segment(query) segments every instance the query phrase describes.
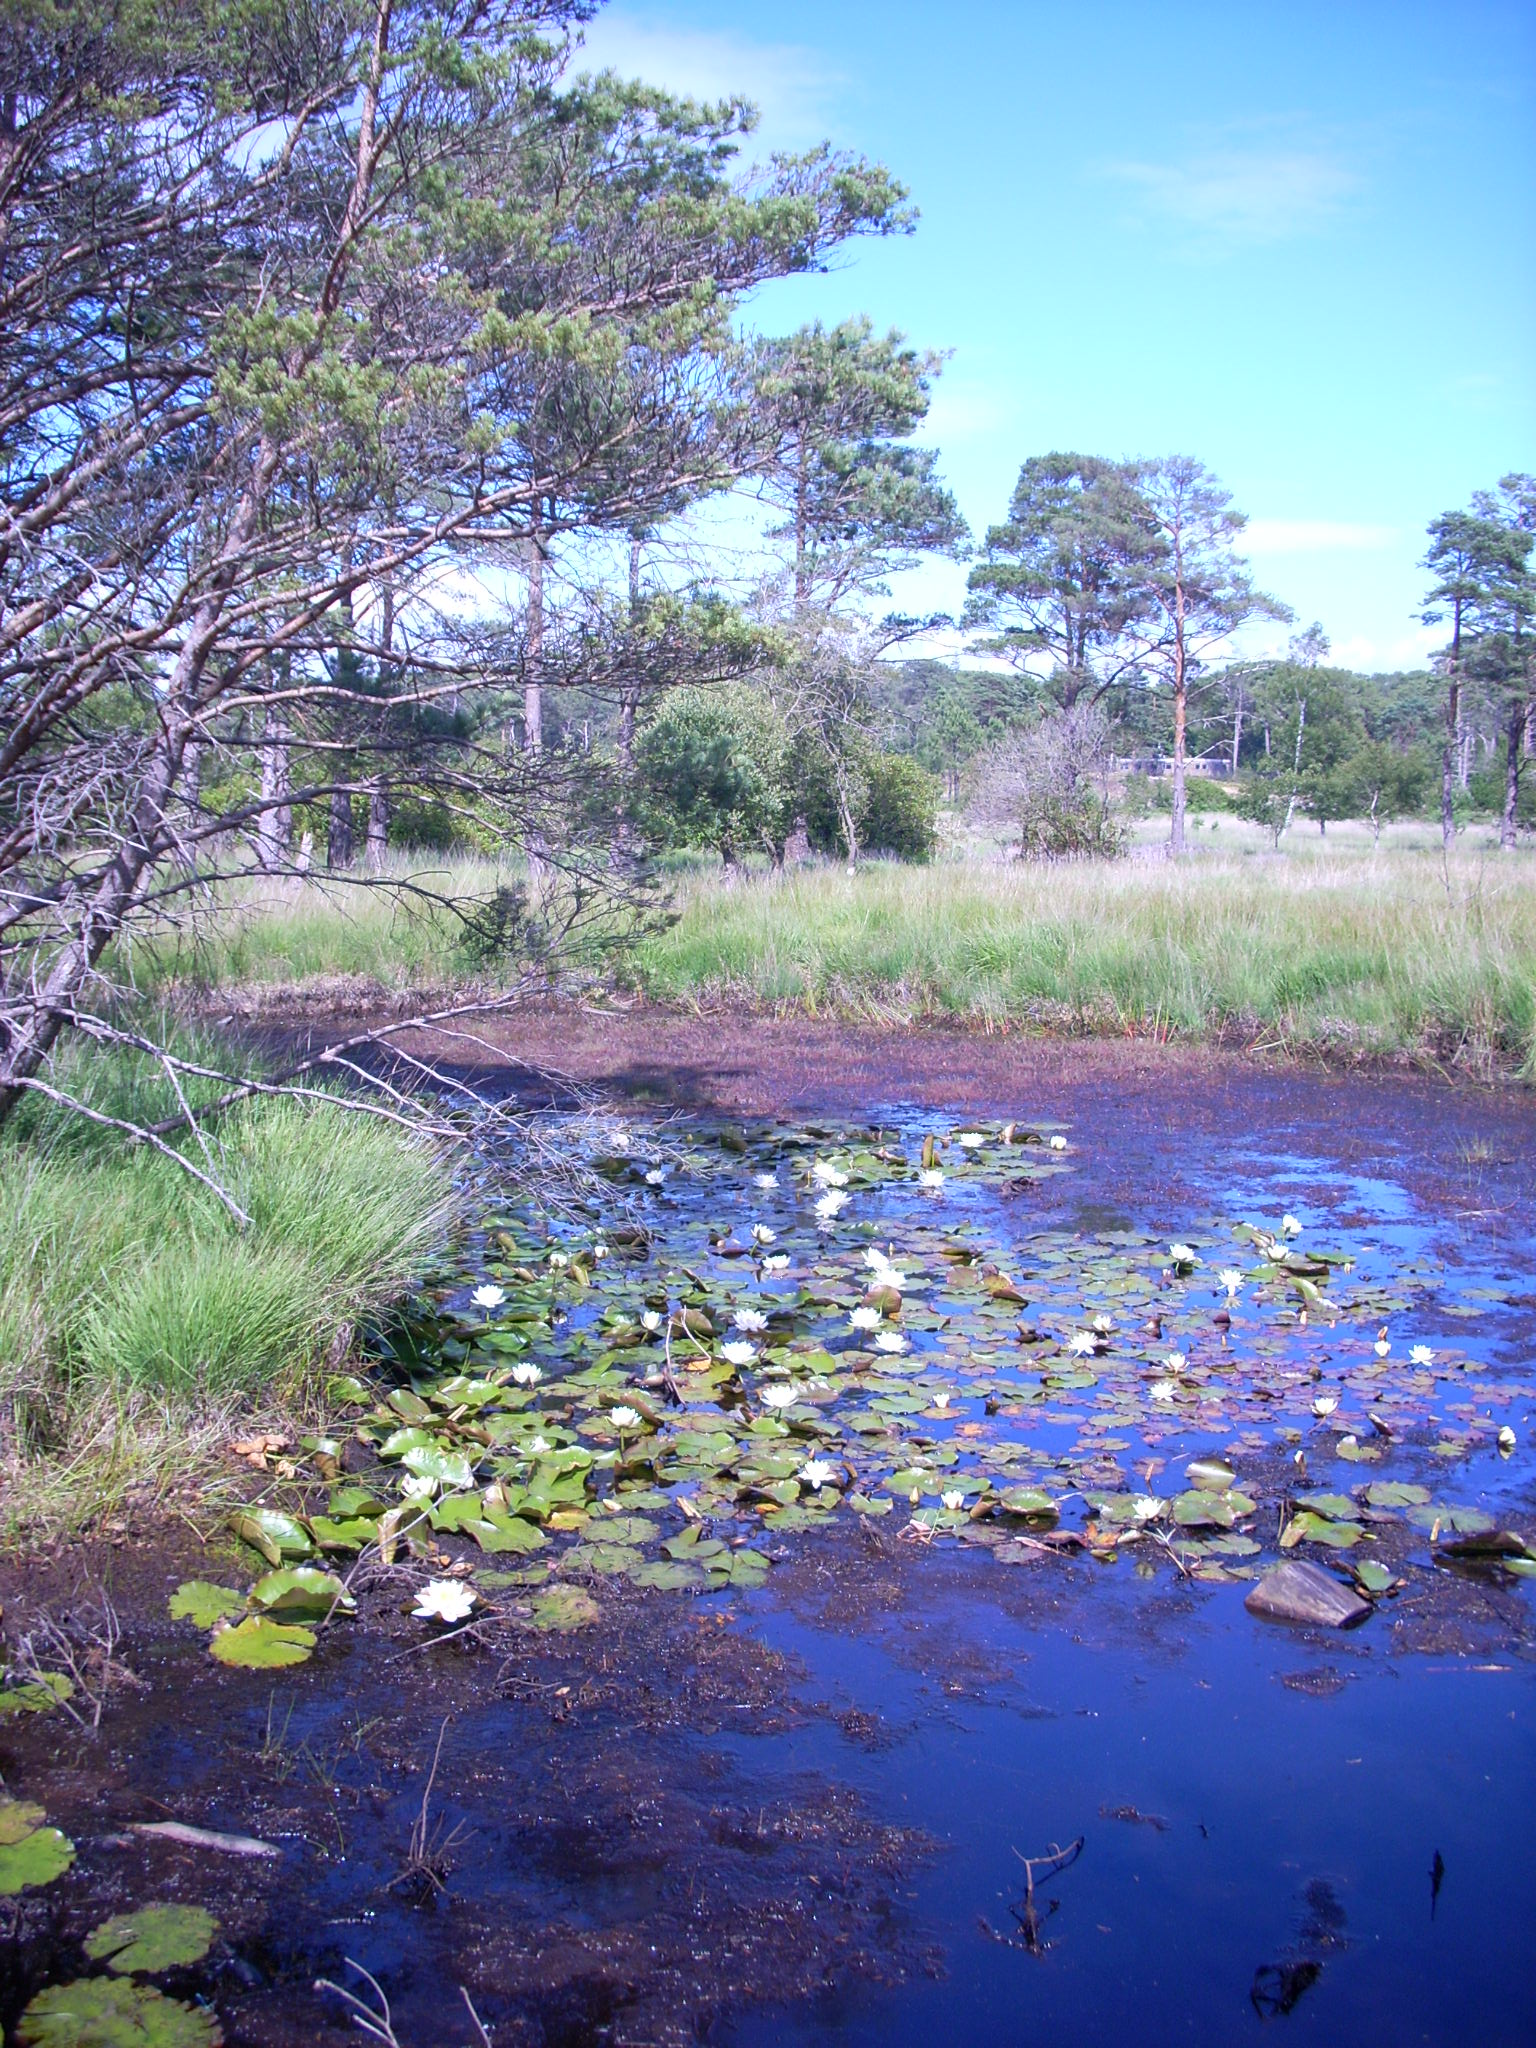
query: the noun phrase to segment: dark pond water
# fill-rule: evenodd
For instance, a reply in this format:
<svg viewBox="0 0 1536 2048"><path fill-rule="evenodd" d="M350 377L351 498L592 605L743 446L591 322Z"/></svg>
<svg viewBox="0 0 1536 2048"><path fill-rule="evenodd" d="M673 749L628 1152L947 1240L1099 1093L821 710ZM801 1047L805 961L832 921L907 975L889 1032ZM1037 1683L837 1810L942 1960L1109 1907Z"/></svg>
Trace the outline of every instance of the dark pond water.
<svg viewBox="0 0 1536 2048"><path fill-rule="evenodd" d="M395 1410L357 1421L381 1458L348 1483L433 1515L435 1559L468 1563L488 1616L479 1634L438 1650L390 1583L324 1634L311 1664L277 1675L216 1669L193 1632L144 1605L133 1647L150 1690L110 1711L97 1751L0 1732L0 1769L81 1841L79 1864L19 1933L0 2015L79 1962L79 1937L105 1907L166 1895L204 1898L228 1930L214 1970L166 1987L209 2002L232 2041L343 2040L346 2016L312 1981L363 1963L388 1991L401 2048L471 2040L458 1986L504 2043L997 2043L1092 2038L1521 2044L1536 2040L1536 1693L1529 1561L1487 1554L1504 1530L1533 1534L1536 1198L1521 1157L1391 1113L1366 1093L1326 1133L1254 1110L1194 1143L1153 1120L971 1125L895 1102L852 1124L648 1124L626 1111L582 1131L602 1178L546 1216L509 1201L496 1143L482 1157L484 1224L394 1347ZM1369 1589L1370 1617L1347 1635L1271 1626L1243 1607L1253 1579L1288 1554ZM283 1841L282 1867L238 1870L126 1846L122 1828L154 1811ZM445 1888L393 1884L443 1725L436 1806ZM1082 1840L1077 1859L1025 1893L1025 1863Z"/></svg>

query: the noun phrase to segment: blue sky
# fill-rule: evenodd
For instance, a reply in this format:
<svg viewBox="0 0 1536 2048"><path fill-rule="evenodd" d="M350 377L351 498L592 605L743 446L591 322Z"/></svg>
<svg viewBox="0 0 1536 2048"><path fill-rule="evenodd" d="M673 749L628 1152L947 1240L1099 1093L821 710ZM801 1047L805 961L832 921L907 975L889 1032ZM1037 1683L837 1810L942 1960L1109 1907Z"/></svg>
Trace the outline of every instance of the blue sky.
<svg viewBox="0 0 1536 2048"><path fill-rule="evenodd" d="M1435 637L1415 623L1425 522L1513 468L1536 469L1536 8L1503 0L1209 4L1183 0L1084 0L998 5L979 0L775 0L614 0L588 32L588 59L694 93L746 92L762 106L761 147L804 146L821 137L886 161L911 188L923 217L915 236L864 248L832 275L775 286L755 310L765 328L865 311L923 345L953 349L930 419L947 478L977 532L1001 516L1022 459L1061 446L1107 455L1193 453L1217 471L1251 521L1248 552L1264 585L1328 630L1338 659L1383 669L1417 662ZM899 590L903 602L959 606L964 571L937 564Z"/></svg>

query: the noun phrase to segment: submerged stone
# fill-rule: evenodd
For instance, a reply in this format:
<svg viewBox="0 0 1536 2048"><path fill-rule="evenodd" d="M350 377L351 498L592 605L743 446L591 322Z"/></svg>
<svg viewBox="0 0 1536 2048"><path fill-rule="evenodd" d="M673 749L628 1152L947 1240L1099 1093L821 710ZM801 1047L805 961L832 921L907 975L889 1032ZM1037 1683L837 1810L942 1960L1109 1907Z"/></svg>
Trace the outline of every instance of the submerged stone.
<svg viewBox="0 0 1536 2048"><path fill-rule="evenodd" d="M1279 1564L1264 1574L1244 1600L1249 1611L1268 1619L1300 1624L1342 1628L1356 1625L1370 1613L1372 1605L1326 1571L1310 1562L1292 1560Z"/></svg>

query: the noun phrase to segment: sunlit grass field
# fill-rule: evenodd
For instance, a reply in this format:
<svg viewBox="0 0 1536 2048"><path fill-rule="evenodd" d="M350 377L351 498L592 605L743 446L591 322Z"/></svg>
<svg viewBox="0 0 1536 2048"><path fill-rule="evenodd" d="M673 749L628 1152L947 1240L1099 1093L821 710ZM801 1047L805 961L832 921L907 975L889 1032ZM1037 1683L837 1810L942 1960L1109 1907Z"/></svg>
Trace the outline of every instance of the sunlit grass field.
<svg viewBox="0 0 1536 2048"><path fill-rule="evenodd" d="M128 1486L183 1477L199 1457L196 1440L246 1401L268 1406L302 1399L306 1375L343 1325L383 1305L408 1282L446 1233L453 1211L448 1170L432 1151L394 1126L333 1104L285 1100L245 1105L215 1124L193 1159L208 1166L250 1220L242 1227L218 1199L163 1155L126 1147L118 1136L51 1109L19 1118L0 1141L0 1532L120 1494ZM115 1115L159 1109L129 1056L113 1053L75 1062L70 1083Z"/></svg>
<svg viewBox="0 0 1536 2048"><path fill-rule="evenodd" d="M1388 827L1378 849L1365 826L1295 827L1278 855L1259 831L1227 816L1191 822L1195 852L1178 864L1157 857L1165 822L1147 820L1131 857L1114 863L1027 867L972 843L923 868L869 861L852 876L836 863L727 881L714 863L679 864L668 880L676 922L608 963L617 985L666 1004L736 1002L816 1012L1203 1038L1218 1033L1262 1044L1424 1057L1485 1071L1536 1071L1536 849L1501 855L1487 831L1464 832L1447 862L1433 825ZM248 889L228 907L212 950L181 964L206 985L260 987L354 980L359 993L498 982L498 969L467 958L451 919L317 881ZM512 871L483 863L453 870L454 883L487 892Z"/></svg>

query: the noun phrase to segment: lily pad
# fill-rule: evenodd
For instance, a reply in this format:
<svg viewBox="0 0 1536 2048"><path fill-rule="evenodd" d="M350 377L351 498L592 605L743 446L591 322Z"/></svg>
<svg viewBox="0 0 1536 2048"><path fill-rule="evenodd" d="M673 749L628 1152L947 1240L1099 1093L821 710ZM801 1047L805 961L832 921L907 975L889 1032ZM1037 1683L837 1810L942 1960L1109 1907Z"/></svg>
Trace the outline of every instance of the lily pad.
<svg viewBox="0 0 1536 2048"><path fill-rule="evenodd" d="M247 1604L245 1597L232 1589L208 1582L193 1580L181 1583L168 1602L168 1613L172 1620L187 1619L203 1629L211 1629L220 1621L244 1612Z"/></svg>
<svg viewBox="0 0 1536 2048"><path fill-rule="evenodd" d="M1208 1493L1222 1493L1234 1486L1237 1476L1234 1468L1224 1460L1213 1458L1204 1458L1191 1461L1185 1468L1190 1487Z"/></svg>
<svg viewBox="0 0 1536 2048"><path fill-rule="evenodd" d="M71 1865L75 1856L74 1844L61 1830L50 1826L40 1826L22 1834L14 1841L0 1841L0 1897L15 1896L26 1890L40 1888L54 1881Z"/></svg>
<svg viewBox="0 0 1536 2048"><path fill-rule="evenodd" d="M218 2048L224 2037L214 2014L169 1998L154 1988L114 1978L88 1978L46 1988L35 1996L17 2023L16 2038L22 2048Z"/></svg>
<svg viewBox="0 0 1536 2048"><path fill-rule="evenodd" d="M112 1917L93 1930L84 1943L86 1953L93 1961L105 1963L116 1974L154 1973L188 1965L201 1959L211 1946L219 1923L202 1907L193 1905L153 1904L133 1912Z"/></svg>
<svg viewBox="0 0 1536 2048"><path fill-rule="evenodd" d="M279 1570L265 1575L253 1586L250 1597L253 1604L271 1614L322 1620L330 1618L334 1613L354 1610L356 1603L339 1578L318 1568L301 1566Z"/></svg>
<svg viewBox="0 0 1536 2048"><path fill-rule="evenodd" d="M1042 1489L1027 1487L1014 1487L1004 1490L999 1497L999 1505L1006 1514L1029 1520L1053 1522L1059 1518L1059 1506L1055 1499Z"/></svg>
<svg viewBox="0 0 1536 2048"><path fill-rule="evenodd" d="M302 1557L309 1554L313 1546L310 1536L295 1518L272 1508L259 1507L241 1511L230 1515L228 1525L233 1534L256 1549L275 1568L287 1557Z"/></svg>
<svg viewBox="0 0 1536 2048"><path fill-rule="evenodd" d="M568 1586L555 1586L537 1595L532 1602L532 1618L534 1626L544 1630L567 1632L590 1626L599 1620L601 1612L598 1602L579 1588Z"/></svg>
<svg viewBox="0 0 1536 2048"><path fill-rule="evenodd" d="M1350 1548L1360 1540L1364 1532L1358 1523L1332 1521L1323 1516L1305 1510L1292 1518L1280 1540L1281 1549L1290 1549L1304 1541L1320 1543L1332 1548Z"/></svg>
<svg viewBox="0 0 1536 2048"><path fill-rule="evenodd" d="M50 1710L73 1696L74 1688L72 1681L62 1672L41 1672L35 1678L0 1691L0 1718Z"/></svg>
<svg viewBox="0 0 1536 2048"><path fill-rule="evenodd" d="M210 1645L211 1653L221 1663L240 1668L265 1669L282 1668L307 1661L313 1650L316 1638L312 1630L299 1625L277 1622L265 1616L253 1616L215 1635Z"/></svg>

